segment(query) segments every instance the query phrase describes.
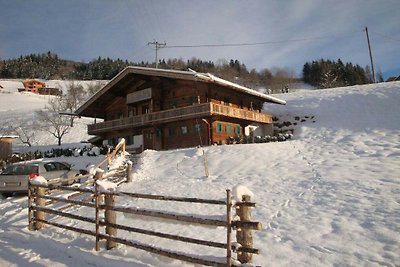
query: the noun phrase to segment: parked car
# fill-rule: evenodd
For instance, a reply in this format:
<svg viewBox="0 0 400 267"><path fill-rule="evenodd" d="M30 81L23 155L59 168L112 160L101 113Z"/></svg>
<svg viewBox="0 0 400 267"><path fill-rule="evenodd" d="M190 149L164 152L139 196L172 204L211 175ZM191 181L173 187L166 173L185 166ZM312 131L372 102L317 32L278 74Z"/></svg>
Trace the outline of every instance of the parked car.
<svg viewBox="0 0 400 267"><path fill-rule="evenodd" d="M50 180L56 178L67 178L77 176L84 173L84 170L76 170L72 169L68 163L56 161L37 161L35 162L23 162L15 163L6 167L0 174L0 192L3 196L8 197L17 192L27 192L28 186L28 180L36 176L43 176L46 180ZM66 185L72 184L75 181L69 181Z"/></svg>

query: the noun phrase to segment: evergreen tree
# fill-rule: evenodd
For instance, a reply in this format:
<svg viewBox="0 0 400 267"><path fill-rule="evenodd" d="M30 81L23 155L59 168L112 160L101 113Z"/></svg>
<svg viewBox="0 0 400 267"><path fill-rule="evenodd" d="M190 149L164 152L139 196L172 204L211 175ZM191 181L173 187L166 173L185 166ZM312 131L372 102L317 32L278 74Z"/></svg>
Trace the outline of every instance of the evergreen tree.
<svg viewBox="0 0 400 267"><path fill-rule="evenodd" d="M365 84L370 81L366 72L363 68L358 65L353 65L352 63L348 63L344 64L339 58L337 62L335 61L321 59L317 61L312 61L312 63L306 62L303 67L303 81L319 88L328 88L346 86L360 84Z"/></svg>

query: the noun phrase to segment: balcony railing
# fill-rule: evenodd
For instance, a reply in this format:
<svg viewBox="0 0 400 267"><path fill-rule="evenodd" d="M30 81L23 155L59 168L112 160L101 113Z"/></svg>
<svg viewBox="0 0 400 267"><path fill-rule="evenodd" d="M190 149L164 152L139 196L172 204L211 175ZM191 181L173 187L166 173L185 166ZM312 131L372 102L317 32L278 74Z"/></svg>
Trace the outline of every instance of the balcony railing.
<svg viewBox="0 0 400 267"><path fill-rule="evenodd" d="M116 120L107 121L90 125L88 125L88 133L93 135L110 130L120 130L128 128L145 126L163 123L200 117L205 117L213 115L217 115L246 120L251 122L266 123L271 123L272 119L271 115L232 107L214 103L204 103L200 104L197 104L190 106L162 111L145 114Z"/></svg>
<svg viewBox="0 0 400 267"><path fill-rule="evenodd" d="M272 123L272 116L269 114L263 113L247 110L236 108L224 105L219 104L211 103L210 110L212 115L218 115L235 118L239 119L243 119L251 122L268 123Z"/></svg>

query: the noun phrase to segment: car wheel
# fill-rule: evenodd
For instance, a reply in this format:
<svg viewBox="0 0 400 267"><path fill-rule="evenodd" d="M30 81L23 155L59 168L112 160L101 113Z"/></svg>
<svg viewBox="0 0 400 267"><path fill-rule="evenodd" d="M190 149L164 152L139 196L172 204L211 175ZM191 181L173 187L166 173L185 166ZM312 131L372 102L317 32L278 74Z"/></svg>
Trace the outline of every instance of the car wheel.
<svg viewBox="0 0 400 267"><path fill-rule="evenodd" d="M12 196L14 194L12 193L0 193L4 196L3 197L7 198Z"/></svg>

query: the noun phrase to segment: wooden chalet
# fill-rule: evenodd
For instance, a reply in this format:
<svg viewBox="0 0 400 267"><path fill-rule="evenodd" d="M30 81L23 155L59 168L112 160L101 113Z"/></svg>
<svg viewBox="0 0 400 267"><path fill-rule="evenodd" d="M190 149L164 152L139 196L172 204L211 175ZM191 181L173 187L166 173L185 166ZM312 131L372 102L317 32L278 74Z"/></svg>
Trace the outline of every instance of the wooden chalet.
<svg viewBox="0 0 400 267"><path fill-rule="evenodd" d="M45 87L45 83L41 82L37 80L25 80L22 82L25 88L21 88L17 90L21 92L23 91L30 92L38 94L40 89Z"/></svg>
<svg viewBox="0 0 400 267"><path fill-rule="evenodd" d="M25 80L22 82L25 88L18 88L19 93L20 92L29 92L42 95L54 95L58 96L62 95L62 91L58 88L54 88L46 87L45 83L41 82L37 80Z"/></svg>
<svg viewBox="0 0 400 267"><path fill-rule="evenodd" d="M272 116L262 112L263 102L269 102L279 104L287 104L284 101L211 75L192 71L182 71L137 67L127 67L122 71L77 110L75 115L103 119L104 121L88 125L88 134L100 137L109 144L115 145L119 138L125 138L129 149L139 152L146 149L163 150L178 148L225 143L231 137L238 137L243 136L245 127L249 125L272 125Z"/></svg>

